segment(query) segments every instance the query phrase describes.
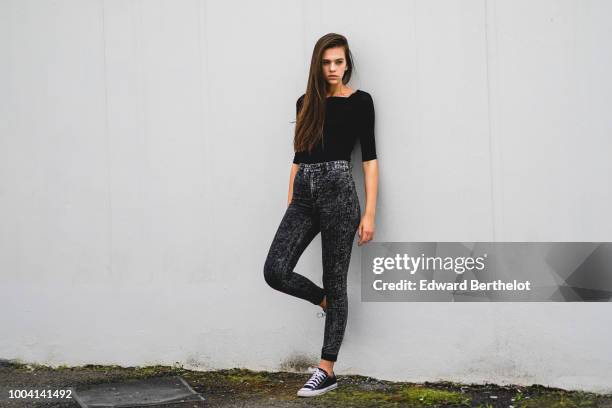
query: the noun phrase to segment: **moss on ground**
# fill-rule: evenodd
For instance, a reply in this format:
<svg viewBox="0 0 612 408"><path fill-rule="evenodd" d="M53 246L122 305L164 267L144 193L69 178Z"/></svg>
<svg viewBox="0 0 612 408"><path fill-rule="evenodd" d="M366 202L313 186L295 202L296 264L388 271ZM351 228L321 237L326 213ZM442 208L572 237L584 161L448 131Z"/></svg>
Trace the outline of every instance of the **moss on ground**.
<svg viewBox="0 0 612 408"><path fill-rule="evenodd" d="M42 365L13 362L1 366L3 382L8 384L12 379L25 386L24 381L33 384L65 384L69 386L163 376L180 375L198 392L205 396L210 406L234 401L241 404L247 401L254 406L266 406L266 401L274 401L275 406L320 407L328 406L339 407L412 407L416 408L437 407L459 407L492 408L512 406L516 408L575 408L600 407L612 408L612 395L602 395L584 392L574 392L534 385L529 387L486 385L469 385L444 381L419 384L378 380L370 377L351 375L339 375L339 388L315 398L298 398L296 392L308 377L309 373L255 371L242 368L208 371L192 371L179 366L168 366L154 365L142 367L122 367L115 365L88 365L80 367L70 367L63 365L55 368Z"/></svg>
<svg viewBox="0 0 612 408"><path fill-rule="evenodd" d="M424 386L416 385L401 389L398 393L398 399L403 402L407 402L418 406L418 404L426 407L444 405L465 405L470 406L471 398L459 392L453 391L442 390L431 388Z"/></svg>
<svg viewBox="0 0 612 408"><path fill-rule="evenodd" d="M405 384L397 386L385 391L367 391L352 389L347 387L343 387L319 397L322 401L324 400L339 406L347 406L406 407L408 406L417 408L449 406L447 405L469 407L471 403L470 396L458 392L442 390L428 387L416 384Z"/></svg>
<svg viewBox="0 0 612 408"><path fill-rule="evenodd" d="M515 408L538 408L542 407L551 408L575 408L600 407L604 403L604 399L600 395L578 391L571 392L560 390L553 390L544 393L526 398L522 395L515 398L516 403ZM612 407L610 401L608 407Z"/></svg>

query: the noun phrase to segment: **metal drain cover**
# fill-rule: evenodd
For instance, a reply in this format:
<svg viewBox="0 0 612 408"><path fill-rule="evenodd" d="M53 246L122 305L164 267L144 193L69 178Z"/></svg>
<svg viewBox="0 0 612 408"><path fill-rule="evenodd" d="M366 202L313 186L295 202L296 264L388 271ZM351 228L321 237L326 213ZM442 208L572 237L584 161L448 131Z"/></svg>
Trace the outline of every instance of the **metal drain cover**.
<svg viewBox="0 0 612 408"><path fill-rule="evenodd" d="M152 406L160 404L177 403L185 401L203 401L204 397L194 391L181 376L167 376L142 379L129 379L121 382L97 384L77 387L74 391L74 398L82 408L108 408Z"/></svg>

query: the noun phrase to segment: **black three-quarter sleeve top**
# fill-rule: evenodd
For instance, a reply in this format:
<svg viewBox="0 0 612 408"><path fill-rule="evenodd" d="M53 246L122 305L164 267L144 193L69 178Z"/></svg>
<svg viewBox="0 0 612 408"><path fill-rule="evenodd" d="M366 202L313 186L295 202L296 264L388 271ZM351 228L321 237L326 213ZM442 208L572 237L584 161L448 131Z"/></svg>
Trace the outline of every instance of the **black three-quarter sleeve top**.
<svg viewBox="0 0 612 408"><path fill-rule="evenodd" d="M350 161L352 151L357 139L360 141L362 161L369 161L377 158L375 144L374 126L375 116L373 101L370 94L361 90L357 90L348 97L334 96L327 97L323 135L324 145L319 141L311 152L305 151L295 152L293 163L314 163L338 160L345 160ZM296 117L302 105L304 94L296 101Z"/></svg>

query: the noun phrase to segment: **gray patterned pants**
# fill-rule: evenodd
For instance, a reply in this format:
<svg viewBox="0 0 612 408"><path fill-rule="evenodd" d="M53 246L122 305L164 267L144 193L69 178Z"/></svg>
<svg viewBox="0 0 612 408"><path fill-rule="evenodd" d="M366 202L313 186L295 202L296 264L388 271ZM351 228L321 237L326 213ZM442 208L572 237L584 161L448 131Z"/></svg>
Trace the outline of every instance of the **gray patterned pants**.
<svg viewBox="0 0 612 408"><path fill-rule="evenodd" d="M311 164L301 163L294 179L292 200L281 221L270 248L264 267L264 279L271 287L284 293L304 299L316 305L320 305L325 295L327 304L323 346L320 358L336 362L346 327L348 311L347 284L347 276L354 238L360 222L361 211L355 184L351 173L352 163L345 160L338 160ZM310 280L294 271L299 258L309 244L320 231L321 235L323 274L323 289Z"/></svg>

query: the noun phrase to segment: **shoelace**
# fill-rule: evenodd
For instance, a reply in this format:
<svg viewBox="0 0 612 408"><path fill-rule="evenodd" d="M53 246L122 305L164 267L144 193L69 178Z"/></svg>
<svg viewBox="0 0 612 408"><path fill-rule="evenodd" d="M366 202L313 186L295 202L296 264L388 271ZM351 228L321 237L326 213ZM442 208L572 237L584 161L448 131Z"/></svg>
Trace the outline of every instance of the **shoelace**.
<svg viewBox="0 0 612 408"><path fill-rule="evenodd" d="M313 389L317 387L327 376L326 372L323 370L319 368L316 369L316 370L308 381L306 382L305 387L309 387Z"/></svg>

